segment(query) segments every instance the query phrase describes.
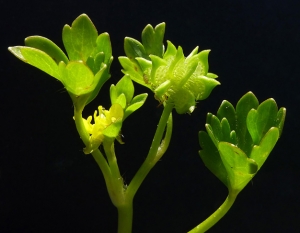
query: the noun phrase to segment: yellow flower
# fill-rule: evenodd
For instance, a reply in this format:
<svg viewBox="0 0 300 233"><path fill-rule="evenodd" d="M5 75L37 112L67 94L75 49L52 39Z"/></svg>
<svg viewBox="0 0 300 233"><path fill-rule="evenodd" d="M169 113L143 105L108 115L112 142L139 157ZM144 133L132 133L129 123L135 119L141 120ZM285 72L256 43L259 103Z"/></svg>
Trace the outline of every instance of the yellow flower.
<svg viewBox="0 0 300 233"><path fill-rule="evenodd" d="M98 112L97 109L94 113L94 117L90 116L86 119L83 119L84 125L86 130L90 135L89 140L90 144L84 149L84 153L87 154L91 153L101 145L106 136L113 138L117 137L119 133L122 123L123 115L124 115L122 107L118 104L113 104L109 110L106 110L101 106L98 107ZM93 119L95 123L91 123Z"/></svg>

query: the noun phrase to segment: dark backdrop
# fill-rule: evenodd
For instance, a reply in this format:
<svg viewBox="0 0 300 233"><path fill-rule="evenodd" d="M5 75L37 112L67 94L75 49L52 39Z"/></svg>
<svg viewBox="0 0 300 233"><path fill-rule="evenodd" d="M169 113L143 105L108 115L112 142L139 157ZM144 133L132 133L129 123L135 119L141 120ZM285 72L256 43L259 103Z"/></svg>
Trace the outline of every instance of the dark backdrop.
<svg viewBox="0 0 300 233"><path fill-rule="evenodd" d="M223 98L235 104L239 98L248 91L254 92L260 101L273 97L279 105L287 107L287 118L282 136L262 169L240 194L231 210L210 232L299 232L299 194L299 152L298 148L300 127L297 115L299 111L300 23L300 8L297 0L221 1L212 0L178 1L88 1L36 1L23 1L2 1L0 21L1 35L0 81L1 93L1 144L0 167L0 232L116 232L117 212L110 202L101 173L92 157L82 154L83 145L78 136L72 118L73 114L72 103L60 83L42 72L20 61L7 51L8 46L23 45L23 38L32 35L41 35L49 38L62 47L61 31L64 24L70 24L81 13L87 13L100 32L108 31L112 41L114 60L111 71L112 77L103 88L98 98L86 108L85 114L90 115L99 104L109 107L108 88L122 77L117 57L123 55L123 38L128 36L140 39L141 31L147 23L154 25L164 21L167 25L165 39L183 47L186 55L198 44L201 49L210 49L210 71L219 75L220 86L216 87L209 99L199 103L193 115L174 115L174 134L168 151L146 178L135 198L133 232L186 232L208 217L226 199L227 189L205 167L198 155L197 131L203 130L207 111L215 114ZM144 159L152 139L161 111L151 93L145 106L126 121L122 130L126 144L122 146L117 145L117 154L120 168L125 181L129 182ZM149 91L136 85L136 93Z"/></svg>

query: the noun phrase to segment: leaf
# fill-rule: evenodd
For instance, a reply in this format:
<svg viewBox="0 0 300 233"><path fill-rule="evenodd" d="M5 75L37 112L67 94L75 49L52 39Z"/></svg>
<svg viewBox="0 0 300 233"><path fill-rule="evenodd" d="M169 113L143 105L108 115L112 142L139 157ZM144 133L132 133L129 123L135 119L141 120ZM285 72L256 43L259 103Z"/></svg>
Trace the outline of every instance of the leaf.
<svg viewBox="0 0 300 233"><path fill-rule="evenodd" d="M276 103L273 99L268 99L260 104L257 109L257 110L252 109L249 113L247 117L247 127L255 145L258 145L260 141L262 138L270 128L275 126L276 128L276 122L278 109Z"/></svg>
<svg viewBox="0 0 300 233"><path fill-rule="evenodd" d="M108 71L109 67L103 63L102 64L99 71L97 72L95 76L95 80L96 86L94 88L93 92L91 93L89 98L86 104L86 105L92 101L98 94L104 83L110 78L110 74L108 74L107 69Z"/></svg>
<svg viewBox="0 0 300 233"><path fill-rule="evenodd" d="M193 49L193 51L186 57L187 61L188 59L193 57L193 56L197 55L199 47L197 45L195 49Z"/></svg>
<svg viewBox="0 0 300 233"><path fill-rule="evenodd" d="M167 41L167 49L165 53L164 54L163 59L167 61L169 61L169 60L174 58L177 52L177 50L175 46L173 45L171 41Z"/></svg>
<svg viewBox="0 0 300 233"><path fill-rule="evenodd" d="M69 25L65 25L63 29L63 42L67 52L70 61L82 61L86 62L87 59L92 53L96 47L96 41L98 33L94 25L90 19L86 14L82 14L74 20L71 27Z"/></svg>
<svg viewBox="0 0 300 233"><path fill-rule="evenodd" d="M62 80L61 80L67 90L77 96L83 95L84 94L91 93L94 89L96 85L92 71L83 63L74 61L70 61L67 66L62 65L62 63L60 63L60 69Z"/></svg>
<svg viewBox="0 0 300 233"><path fill-rule="evenodd" d="M220 120L214 115L211 118L210 124L212 129L212 130L216 143L216 147L218 147L218 143L222 140L223 136L221 126Z"/></svg>
<svg viewBox="0 0 300 233"><path fill-rule="evenodd" d="M114 104L115 103L118 96L117 90L115 85L113 83L110 88L110 96L111 104Z"/></svg>
<svg viewBox="0 0 300 233"><path fill-rule="evenodd" d="M125 74L129 75L131 79L139 84L151 89L151 86L147 83L145 83L143 76L143 74L140 68L137 64L132 62L129 58L122 56L124 57L119 57L119 61L123 68L122 72Z"/></svg>
<svg viewBox="0 0 300 233"><path fill-rule="evenodd" d="M209 69L208 56L210 52L210 50L204 50L202 51L197 55L200 63L199 66L201 63L201 68L204 72L204 76L205 75L207 74Z"/></svg>
<svg viewBox="0 0 300 233"><path fill-rule="evenodd" d="M116 103L120 105L124 110L126 107L126 97L124 93L123 93L119 95L115 101L114 105Z"/></svg>
<svg viewBox="0 0 300 233"><path fill-rule="evenodd" d="M280 108L277 114L276 124L275 124L277 128L278 126L279 132L279 137L281 136L283 128L286 115L286 108L282 108L284 107Z"/></svg>
<svg viewBox="0 0 300 233"><path fill-rule="evenodd" d="M217 75L213 73L208 72L206 75L207 77L216 79L217 77L218 79L218 75Z"/></svg>
<svg viewBox="0 0 300 233"><path fill-rule="evenodd" d="M129 76L130 75L126 75L122 77L116 85L117 95L124 94L126 98L126 105L128 105L133 97L134 93L134 87L132 82Z"/></svg>
<svg viewBox="0 0 300 233"><path fill-rule="evenodd" d="M56 63L49 55L42 51L34 48L22 46L16 46L14 47L10 47L8 48L11 53L12 53L18 58L24 62L29 64L45 72L51 76L59 80L61 80L58 69L58 65Z"/></svg>
<svg viewBox="0 0 300 233"><path fill-rule="evenodd" d="M152 62L146 59L139 57L136 58L136 59L140 67L144 74L147 73L149 75L151 71L152 67Z"/></svg>
<svg viewBox="0 0 300 233"><path fill-rule="evenodd" d="M25 39L25 45L29 47L35 48L44 52L50 56L58 65L60 61L63 61L66 65L69 61L68 58L65 54L55 43L48 39L44 37L38 36L30 36Z"/></svg>
<svg viewBox="0 0 300 233"><path fill-rule="evenodd" d="M168 91L172 84L170 80L166 80L166 81L159 85L154 91L155 94L160 100L164 94Z"/></svg>
<svg viewBox="0 0 300 233"><path fill-rule="evenodd" d="M231 132L230 126L228 120L225 118L224 117L221 121L222 137L221 141L222 139L222 141L231 142L230 134Z"/></svg>
<svg viewBox="0 0 300 233"><path fill-rule="evenodd" d="M264 136L260 142L259 145L255 145L253 148L249 157L254 160L255 160L258 165L258 169L260 169L270 153L274 147L279 137L279 132L278 128L274 127L272 127Z"/></svg>
<svg viewBox="0 0 300 233"><path fill-rule="evenodd" d="M200 76L198 77L194 77L190 78L185 86L185 88L189 88L191 92L195 95L196 100L203 100L207 98L211 93L214 88L221 83L214 79L205 77L206 76Z"/></svg>
<svg viewBox="0 0 300 233"><path fill-rule="evenodd" d="M228 121L230 125L231 130L236 130L236 116L235 109L231 103L226 100L224 100L219 108L217 112L217 117L220 119L226 118Z"/></svg>
<svg viewBox="0 0 300 233"><path fill-rule="evenodd" d="M253 159L249 159L245 153L239 148L234 145L227 142L219 142L219 151L221 156L221 160L222 160L228 175L229 182L228 187L229 189L234 190L240 192L254 176L258 169L257 163Z"/></svg>
<svg viewBox="0 0 300 233"><path fill-rule="evenodd" d="M155 84L159 84L158 85L167 80L163 79L161 78L165 78L165 73L161 73L161 70L160 68L163 66L167 67L167 62L159 57L154 55L149 55L150 58L152 62L152 67L150 77L151 83ZM160 73L156 71L158 71L159 68Z"/></svg>
<svg viewBox="0 0 300 233"><path fill-rule="evenodd" d="M142 57L146 59L148 57L146 53L143 45L138 41L134 39L129 37L125 37L124 43L124 47L125 53L128 58L132 60L136 58L137 57Z"/></svg>
<svg viewBox="0 0 300 233"><path fill-rule="evenodd" d="M142 43L144 47L145 51L147 55L154 55L158 56L162 58L163 54L163 41L165 30L165 23L159 23L155 28L155 29L149 24L146 26L142 32Z"/></svg>
<svg viewBox="0 0 300 233"><path fill-rule="evenodd" d="M199 151L200 156L205 165L217 178L222 181L226 187L228 185L228 181L227 176L228 178L227 172L223 163L220 157L217 147L216 147L207 133L203 131L200 131L198 136L199 140L199 143L202 149L202 150Z"/></svg>
<svg viewBox="0 0 300 233"><path fill-rule="evenodd" d="M123 121L130 115L135 111L141 107L145 102L147 98L148 94L147 93L143 93L145 94L142 94L135 96L132 100L130 104L126 109L124 114Z"/></svg>
<svg viewBox="0 0 300 233"><path fill-rule="evenodd" d="M105 57L104 62L105 64L109 64L109 62L112 56L112 50L110 38L108 33L103 33L99 35L96 40L96 47L92 54L93 57L99 53L103 53Z"/></svg>
<svg viewBox="0 0 300 233"><path fill-rule="evenodd" d="M253 93L252 92L248 92L243 96L241 98L238 102L236 108L236 126L237 146L242 150L248 155L250 154L252 146L253 146L253 142L249 132L248 133L247 125L246 121L248 113L252 108L256 110L259 104L259 103L257 99Z"/></svg>

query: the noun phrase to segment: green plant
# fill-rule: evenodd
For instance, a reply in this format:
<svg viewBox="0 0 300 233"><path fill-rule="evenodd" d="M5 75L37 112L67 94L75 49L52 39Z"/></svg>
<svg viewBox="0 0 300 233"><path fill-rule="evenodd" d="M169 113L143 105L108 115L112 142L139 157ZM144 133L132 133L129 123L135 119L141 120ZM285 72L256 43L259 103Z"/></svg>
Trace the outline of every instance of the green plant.
<svg viewBox="0 0 300 233"><path fill-rule="evenodd" d="M55 44L49 39L39 36L32 36L25 39L25 46L9 47L9 51L23 61L42 70L61 82L69 94L74 106L74 118L77 131L85 146L83 153L92 155L102 171L110 198L118 210L118 233L127 233L132 231L133 199L142 182L156 163L167 150L171 139L173 125L172 114L173 107L178 114L192 113L197 101L204 100L219 83L215 74L208 72L208 58L209 50L205 50L198 53L198 46L186 58L181 47L177 48L168 40L166 52L163 43L165 24L161 23L154 28L150 25L146 26L142 33L142 43L132 38L125 38L124 47L126 56L118 57L123 69L124 75L116 85L111 85L110 90L111 105L108 110L101 106L90 116L86 120L81 116L86 105L95 99L104 83L110 78L110 66L113 60L110 39L107 33L99 34L87 15L83 14L73 21L72 26L65 25L63 29L63 41L67 55ZM254 176L266 160L281 134L286 114L285 108L278 109L276 103L272 98L260 103L250 91L242 97L235 108L228 101L223 101L216 115L208 114L206 128L207 132L199 131L200 156L207 167L228 189L229 194L223 205L210 217L189 232L205 232L224 216L234 202L238 194ZM128 186L124 184L118 165L114 148L115 139L122 144L120 132L124 121L145 103L148 94L141 94L134 96L134 87L132 80L150 89L163 108L162 114L146 159Z"/></svg>

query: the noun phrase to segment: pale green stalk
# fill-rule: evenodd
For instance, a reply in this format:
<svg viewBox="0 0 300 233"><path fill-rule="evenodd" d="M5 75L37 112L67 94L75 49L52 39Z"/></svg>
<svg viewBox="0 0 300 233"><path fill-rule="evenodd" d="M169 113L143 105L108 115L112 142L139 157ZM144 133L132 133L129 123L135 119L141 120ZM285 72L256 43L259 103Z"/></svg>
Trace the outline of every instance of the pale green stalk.
<svg viewBox="0 0 300 233"><path fill-rule="evenodd" d="M233 204L238 194L238 193L233 191L229 191L229 193L226 199L222 205L210 216L204 221L187 233L203 233L210 229L213 226L226 214Z"/></svg>
<svg viewBox="0 0 300 233"><path fill-rule="evenodd" d="M167 101L164 107L163 113L162 114L155 134L149 151L147 156L145 160L135 175L127 188L126 194L129 199L129 197L132 199L143 181L154 165L156 164L157 160L156 158L160 144L162 140L163 134L165 130L170 114L171 115L174 105L170 103ZM169 142L171 135L167 134L169 138L165 138L166 141ZM172 125L169 125L170 129L171 131L172 129ZM166 150L165 146L161 149ZM159 154L160 158L163 154Z"/></svg>

